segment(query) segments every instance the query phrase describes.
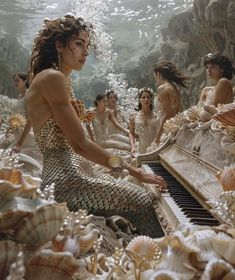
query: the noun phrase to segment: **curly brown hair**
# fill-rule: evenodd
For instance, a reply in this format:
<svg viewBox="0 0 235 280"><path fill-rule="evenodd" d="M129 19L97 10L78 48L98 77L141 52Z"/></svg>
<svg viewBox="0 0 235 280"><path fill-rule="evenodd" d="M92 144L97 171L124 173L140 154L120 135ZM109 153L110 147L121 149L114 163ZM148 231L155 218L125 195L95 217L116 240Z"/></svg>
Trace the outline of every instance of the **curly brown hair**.
<svg viewBox="0 0 235 280"><path fill-rule="evenodd" d="M183 87L186 88L186 82L189 78L182 73L172 62L166 61L162 61L160 62L153 65L153 66L155 74L157 75L158 71L162 76L162 77L171 83L174 83Z"/></svg>
<svg viewBox="0 0 235 280"><path fill-rule="evenodd" d="M235 73L235 69L232 64L232 61L227 56L222 54L222 53L217 52L215 53L209 53L202 59L205 67L206 66L209 64L219 65L219 66L223 71L221 76L230 80L233 78L233 74Z"/></svg>
<svg viewBox="0 0 235 280"><path fill-rule="evenodd" d="M56 40L57 41L61 42L63 46L68 45L71 39L74 35L79 35L81 31L86 31L90 33L92 29L91 25L86 23L82 18L77 18L70 14L68 14L63 17L50 20L45 18L44 23L44 27L38 32L38 36L34 39L34 44L31 56L29 63L29 75L31 79L37 74L43 70L49 68L55 68L56 65L59 66L58 55L55 45Z"/></svg>

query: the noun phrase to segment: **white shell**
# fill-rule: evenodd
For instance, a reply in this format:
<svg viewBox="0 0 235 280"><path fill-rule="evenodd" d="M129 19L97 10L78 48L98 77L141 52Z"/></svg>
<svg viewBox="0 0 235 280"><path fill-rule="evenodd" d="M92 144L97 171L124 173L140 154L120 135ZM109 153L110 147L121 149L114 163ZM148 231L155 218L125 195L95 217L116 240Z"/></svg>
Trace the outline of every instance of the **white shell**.
<svg viewBox="0 0 235 280"><path fill-rule="evenodd" d="M68 253L56 253L52 251L48 250L44 250L38 255L33 256L26 266L26 279L41 280L49 279L52 280L71 280L73 275L78 271L79 267L76 261L72 255Z"/></svg>
<svg viewBox="0 0 235 280"><path fill-rule="evenodd" d="M63 223L66 212L66 203L59 204L55 203L51 205L47 205L36 210L32 213L27 214L20 223L16 225L15 232L15 238L22 243L24 243L28 246L32 248L37 248L42 245L46 242L54 239L59 230Z"/></svg>
<svg viewBox="0 0 235 280"><path fill-rule="evenodd" d="M235 279L235 271L231 265L222 260L211 260L206 266L205 270L202 275L201 280L214 280L218 279L223 280L231 280Z"/></svg>

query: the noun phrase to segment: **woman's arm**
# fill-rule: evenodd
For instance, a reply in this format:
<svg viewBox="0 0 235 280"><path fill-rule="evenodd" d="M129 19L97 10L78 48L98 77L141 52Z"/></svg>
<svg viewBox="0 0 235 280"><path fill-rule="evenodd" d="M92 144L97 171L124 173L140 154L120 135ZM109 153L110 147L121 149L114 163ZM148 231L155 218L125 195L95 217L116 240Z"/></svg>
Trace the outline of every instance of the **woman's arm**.
<svg viewBox="0 0 235 280"><path fill-rule="evenodd" d="M219 80L215 88L215 92L213 100L211 105L215 105L216 106L219 104L225 104L232 103L233 101L233 93L232 86L229 80L225 78L223 78Z"/></svg>
<svg viewBox="0 0 235 280"><path fill-rule="evenodd" d="M20 152L21 149L27 136L31 129L31 124L29 119L27 119L27 122L22 133L21 134L19 138L15 144L12 150L14 152Z"/></svg>
<svg viewBox="0 0 235 280"><path fill-rule="evenodd" d="M135 150L135 143L137 136L135 132L135 118L136 114L132 114L130 117L129 122L129 130L130 130L129 134L129 138L131 146L131 153L133 157L136 151Z"/></svg>
<svg viewBox="0 0 235 280"><path fill-rule="evenodd" d="M112 122L115 127L125 134L127 134L128 136L129 132L129 131L121 126L120 124L114 116L114 115L109 109L108 114L109 120Z"/></svg>

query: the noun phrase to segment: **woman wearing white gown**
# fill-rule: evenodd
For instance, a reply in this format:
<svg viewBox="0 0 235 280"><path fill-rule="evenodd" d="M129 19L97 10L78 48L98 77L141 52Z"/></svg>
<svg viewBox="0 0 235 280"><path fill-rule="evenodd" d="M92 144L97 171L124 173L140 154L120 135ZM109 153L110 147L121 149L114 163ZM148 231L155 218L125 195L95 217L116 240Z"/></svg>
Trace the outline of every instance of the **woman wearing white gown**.
<svg viewBox="0 0 235 280"><path fill-rule="evenodd" d="M139 103L135 113L131 114L130 119L129 128L130 126L130 134L129 134L132 150L132 156L135 157L136 152L141 153L146 153L147 149L151 144L155 137L158 125L157 114L153 110L153 93L151 89L147 88L143 88L139 90L138 97Z"/></svg>
<svg viewBox="0 0 235 280"><path fill-rule="evenodd" d="M19 114L23 116L27 119L27 122L23 130L17 130L14 132L15 140L12 145L8 148L12 148L12 152L15 153L21 152L21 153L29 156L35 159L40 163L42 163L42 156L34 138L34 135L31 129L31 124L29 120L28 119L26 107L26 97L28 86L28 79L27 74L23 72L20 72L13 75L13 79L14 85L19 94L14 110L14 114Z"/></svg>
<svg viewBox="0 0 235 280"><path fill-rule="evenodd" d="M106 90L107 103L107 107L113 114L115 118L118 122L120 124L123 126L125 125L125 120L123 114L118 106L117 101L118 103L118 98L114 91L112 90L108 90L107 92ZM116 140L121 141L125 143L130 144L129 137L120 132L120 129L115 126L111 121L109 121L108 126L108 132L111 138Z"/></svg>
<svg viewBox="0 0 235 280"><path fill-rule="evenodd" d="M131 149L130 145L127 144L123 142L113 139L111 139L110 134L108 130L109 122L110 122L121 132L128 135L129 131L121 126L115 118L111 110L107 109L107 99L105 94L99 94L96 98L94 103L95 107L94 112L94 118L92 122L92 128L89 124L85 127L87 127L88 133L91 139L104 148L112 148L120 150L130 151Z"/></svg>

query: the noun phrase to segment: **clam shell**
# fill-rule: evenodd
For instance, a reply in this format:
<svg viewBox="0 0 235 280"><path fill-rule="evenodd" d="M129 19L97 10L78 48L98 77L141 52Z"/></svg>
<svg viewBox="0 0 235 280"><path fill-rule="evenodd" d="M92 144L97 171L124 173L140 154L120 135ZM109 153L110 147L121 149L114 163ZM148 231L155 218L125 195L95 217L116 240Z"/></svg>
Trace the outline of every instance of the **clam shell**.
<svg viewBox="0 0 235 280"><path fill-rule="evenodd" d="M71 254L67 253L56 253L52 251L48 250L44 250L39 255L33 256L26 266L26 272L25 276L26 280L43 280L47 279L54 280L71 280L73 275L78 271L79 267L75 259Z"/></svg>
<svg viewBox="0 0 235 280"><path fill-rule="evenodd" d="M216 252L223 258L230 263L234 265L235 265L235 240L233 239L227 240L223 239L219 239L218 237L212 239L212 244Z"/></svg>
<svg viewBox="0 0 235 280"><path fill-rule="evenodd" d="M1 241L0 242L0 279L5 279L9 272L10 266L14 261L15 263L16 258L21 246L18 244L12 241L8 240L3 240Z"/></svg>
<svg viewBox="0 0 235 280"><path fill-rule="evenodd" d="M230 103L232 104L229 104L222 106L219 112L212 117L222 124L226 126L235 126L235 103Z"/></svg>
<svg viewBox="0 0 235 280"><path fill-rule="evenodd" d="M54 239L59 230L63 223L66 213L66 203L59 204L55 203L54 204L45 206L35 210L33 213L28 213L19 224L16 225L15 232L15 238L22 243L24 243L28 246L32 248L37 248L42 245L46 242Z"/></svg>

